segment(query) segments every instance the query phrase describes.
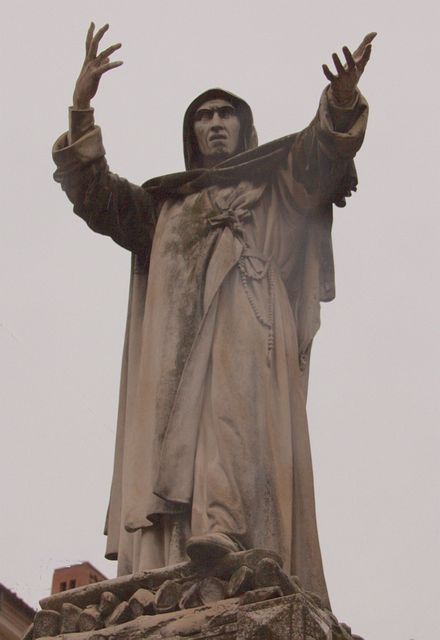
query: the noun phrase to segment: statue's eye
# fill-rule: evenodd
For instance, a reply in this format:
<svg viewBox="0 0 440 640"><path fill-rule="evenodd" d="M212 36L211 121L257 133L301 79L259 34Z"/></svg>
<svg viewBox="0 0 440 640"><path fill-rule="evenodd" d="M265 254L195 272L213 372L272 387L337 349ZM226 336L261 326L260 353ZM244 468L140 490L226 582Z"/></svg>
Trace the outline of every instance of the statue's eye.
<svg viewBox="0 0 440 640"><path fill-rule="evenodd" d="M207 122L212 119L214 111L210 109L200 109L196 112L195 116L195 120L198 121Z"/></svg>
<svg viewBox="0 0 440 640"><path fill-rule="evenodd" d="M231 106L222 106L217 109L220 118L225 119L229 118L235 115L235 109Z"/></svg>
<svg viewBox="0 0 440 640"><path fill-rule="evenodd" d="M194 117L195 121L208 122L213 119L214 113L217 113L220 119L227 119L237 114L233 106L227 105L225 106L215 107L211 109L207 108L202 108L197 110Z"/></svg>

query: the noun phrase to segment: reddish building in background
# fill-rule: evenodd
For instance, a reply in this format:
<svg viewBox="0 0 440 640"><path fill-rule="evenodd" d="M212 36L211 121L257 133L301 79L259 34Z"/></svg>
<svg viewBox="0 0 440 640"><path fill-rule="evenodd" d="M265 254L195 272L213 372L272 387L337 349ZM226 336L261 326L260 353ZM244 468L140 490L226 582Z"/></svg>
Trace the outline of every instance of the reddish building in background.
<svg viewBox="0 0 440 640"><path fill-rule="evenodd" d="M89 562L86 561L79 564L75 564L70 566L55 569L53 574L51 594L56 593L108 579L104 575Z"/></svg>
<svg viewBox="0 0 440 640"><path fill-rule="evenodd" d="M27 604L13 592L0 583L0 640L20 640L31 623L35 614L35 610Z"/></svg>

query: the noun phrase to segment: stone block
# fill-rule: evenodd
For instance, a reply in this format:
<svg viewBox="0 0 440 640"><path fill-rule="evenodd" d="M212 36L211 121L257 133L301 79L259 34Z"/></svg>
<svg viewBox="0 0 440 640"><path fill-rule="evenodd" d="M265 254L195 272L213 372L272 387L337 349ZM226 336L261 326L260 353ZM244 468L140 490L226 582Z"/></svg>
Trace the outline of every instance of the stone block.
<svg viewBox="0 0 440 640"><path fill-rule="evenodd" d="M157 613L165 613L175 611L178 607L182 592L182 585L172 580L166 580L159 588L155 596L154 608Z"/></svg>
<svg viewBox="0 0 440 640"><path fill-rule="evenodd" d="M199 585L198 581L188 585L186 588L184 587L181 597L179 601L179 609L187 609L196 607L202 604L199 591Z"/></svg>
<svg viewBox="0 0 440 640"><path fill-rule="evenodd" d="M228 597L232 597L243 593L252 589L254 582L254 571L247 566L244 565L234 572L229 581L227 588L227 593Z"/></svg>
<svg viewBox="0 0 440 640"><path fill-rule="evenodd" d="M226 598L226 583L218 578L214 577L208 577L199 582L199 590L200 598L203 604L207 605L218 601Z"/></svg>
<svg viewBox="0 0 440 640"><path fill-rule="evenodd" d="M138 589L131 597L128 602L131 611L134 618L144 615L154 614L154 608L155 596L153 592L149 590L145 589Z"/></svg>
<svg viewBox="0 0 440 640"><path fill-rule="evenodd" d="M50 636L55 636L60 633L61 620L60 622L61 617L59 612L51 610L42 610L37 612L34 619L33 638L35 640L41 637Z"/></svg>
<svg viewBox="0 0 440 640"><path fill-rule="evenodd" d="M72 633L77 631L78 629L79 618L82 612L80 608L72 604L68 603L63 603L61 610L61 633Z"/></svg>
<svg viewBox="0 0 440 640"><path fill-rule="evenodd" d="M128 602L123 601L119 604L105 621L105 627L111 627L116 626L127 622L132 619L132 613L129 606Z"/></svg>
<svg viewBox="0 0 440 640"><path fill-rule="evenodd" d="M78 619L78 631L90 631L102 628L104 625L103 619L100 613L97 605L89 605L82 611Z"/></svg>
<svg viewBox="0 0 440 640"><path fill-rule="evenodd" d="M255 572L255 577L254 581L256 587L262 587L279 586L284 595L290 595L298 591L298 587L273 559L269 558L263 558L257 565Z"/></svg>
<svg viewBox="0 0 440 640"><path fill-rule="evenodd" d="M104 591L101 595L99 603L99 612L103 618L108 618L110 615L120 603L119 598L115 594L110 591Z"/></svg>

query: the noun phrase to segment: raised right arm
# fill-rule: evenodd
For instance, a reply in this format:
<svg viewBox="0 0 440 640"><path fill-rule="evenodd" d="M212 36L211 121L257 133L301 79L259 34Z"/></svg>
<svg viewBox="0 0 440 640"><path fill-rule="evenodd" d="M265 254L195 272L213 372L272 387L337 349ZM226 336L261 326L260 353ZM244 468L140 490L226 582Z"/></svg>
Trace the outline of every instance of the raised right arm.
<svg viewBox="0 0 440 640"><path fill-rule="evenodd" d="M110 46L100 54L97 53L99 42L109 26L103 26L94 36L94 26L92 22L87 34L85 60L76 84L73 99L73 106L69 111L69 131L58 138L53 149L53 158L57 166L53 179L59 182L74 206L75 213L82 217L94 231L110 236L113 240L125 248L135 253L142 253L151 246L156 219L155 207L151 197L142 187L133 184L109 171L105 157L100 128L95 126L90 102L96 93L101 76L107 71L121 65L121 61L109 63L109 55L119 48L120 44Z"/></svg>

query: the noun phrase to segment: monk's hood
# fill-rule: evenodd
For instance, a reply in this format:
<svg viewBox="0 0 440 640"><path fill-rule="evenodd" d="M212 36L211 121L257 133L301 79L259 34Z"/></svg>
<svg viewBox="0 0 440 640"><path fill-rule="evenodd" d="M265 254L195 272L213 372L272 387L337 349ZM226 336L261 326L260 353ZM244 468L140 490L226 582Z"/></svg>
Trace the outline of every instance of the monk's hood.
<svg viewBox="0 0 440 640"><path fill-rule="evenodd" d="M219 88L213 88L204 92L194 99L186 110L183 125L183 146L186 171L158 177L145 182L143 187L160 200L164 198L187 194L215 184L223 185L235 183L241 179L256 178L260 172L267 173L275 162L279 161L280 157L286 153L292 140L292 135L259 147L250 106L242 99L229 92ZM205 101L221 98L230 102L236 108L240 122L240 134L239 147L236 154L211 168L202 168L193 126L193 119L196 111Z"/></svg>
<svg viewBox="0 0 440 640"><path fill-rule="evenodd" d="M184 117L183 128L183 143L185 164L186 170L201 168L202 164L194 131L194 117L195 113L200 106L207 101L220 98L230 102L236 110L240 123L240 136L237 154L255 148L258 144L257 135L254 127L252 111L248 104L242 99L229 92L219 88L213 88L204 92L194 99L187 109Z"/></svg>

